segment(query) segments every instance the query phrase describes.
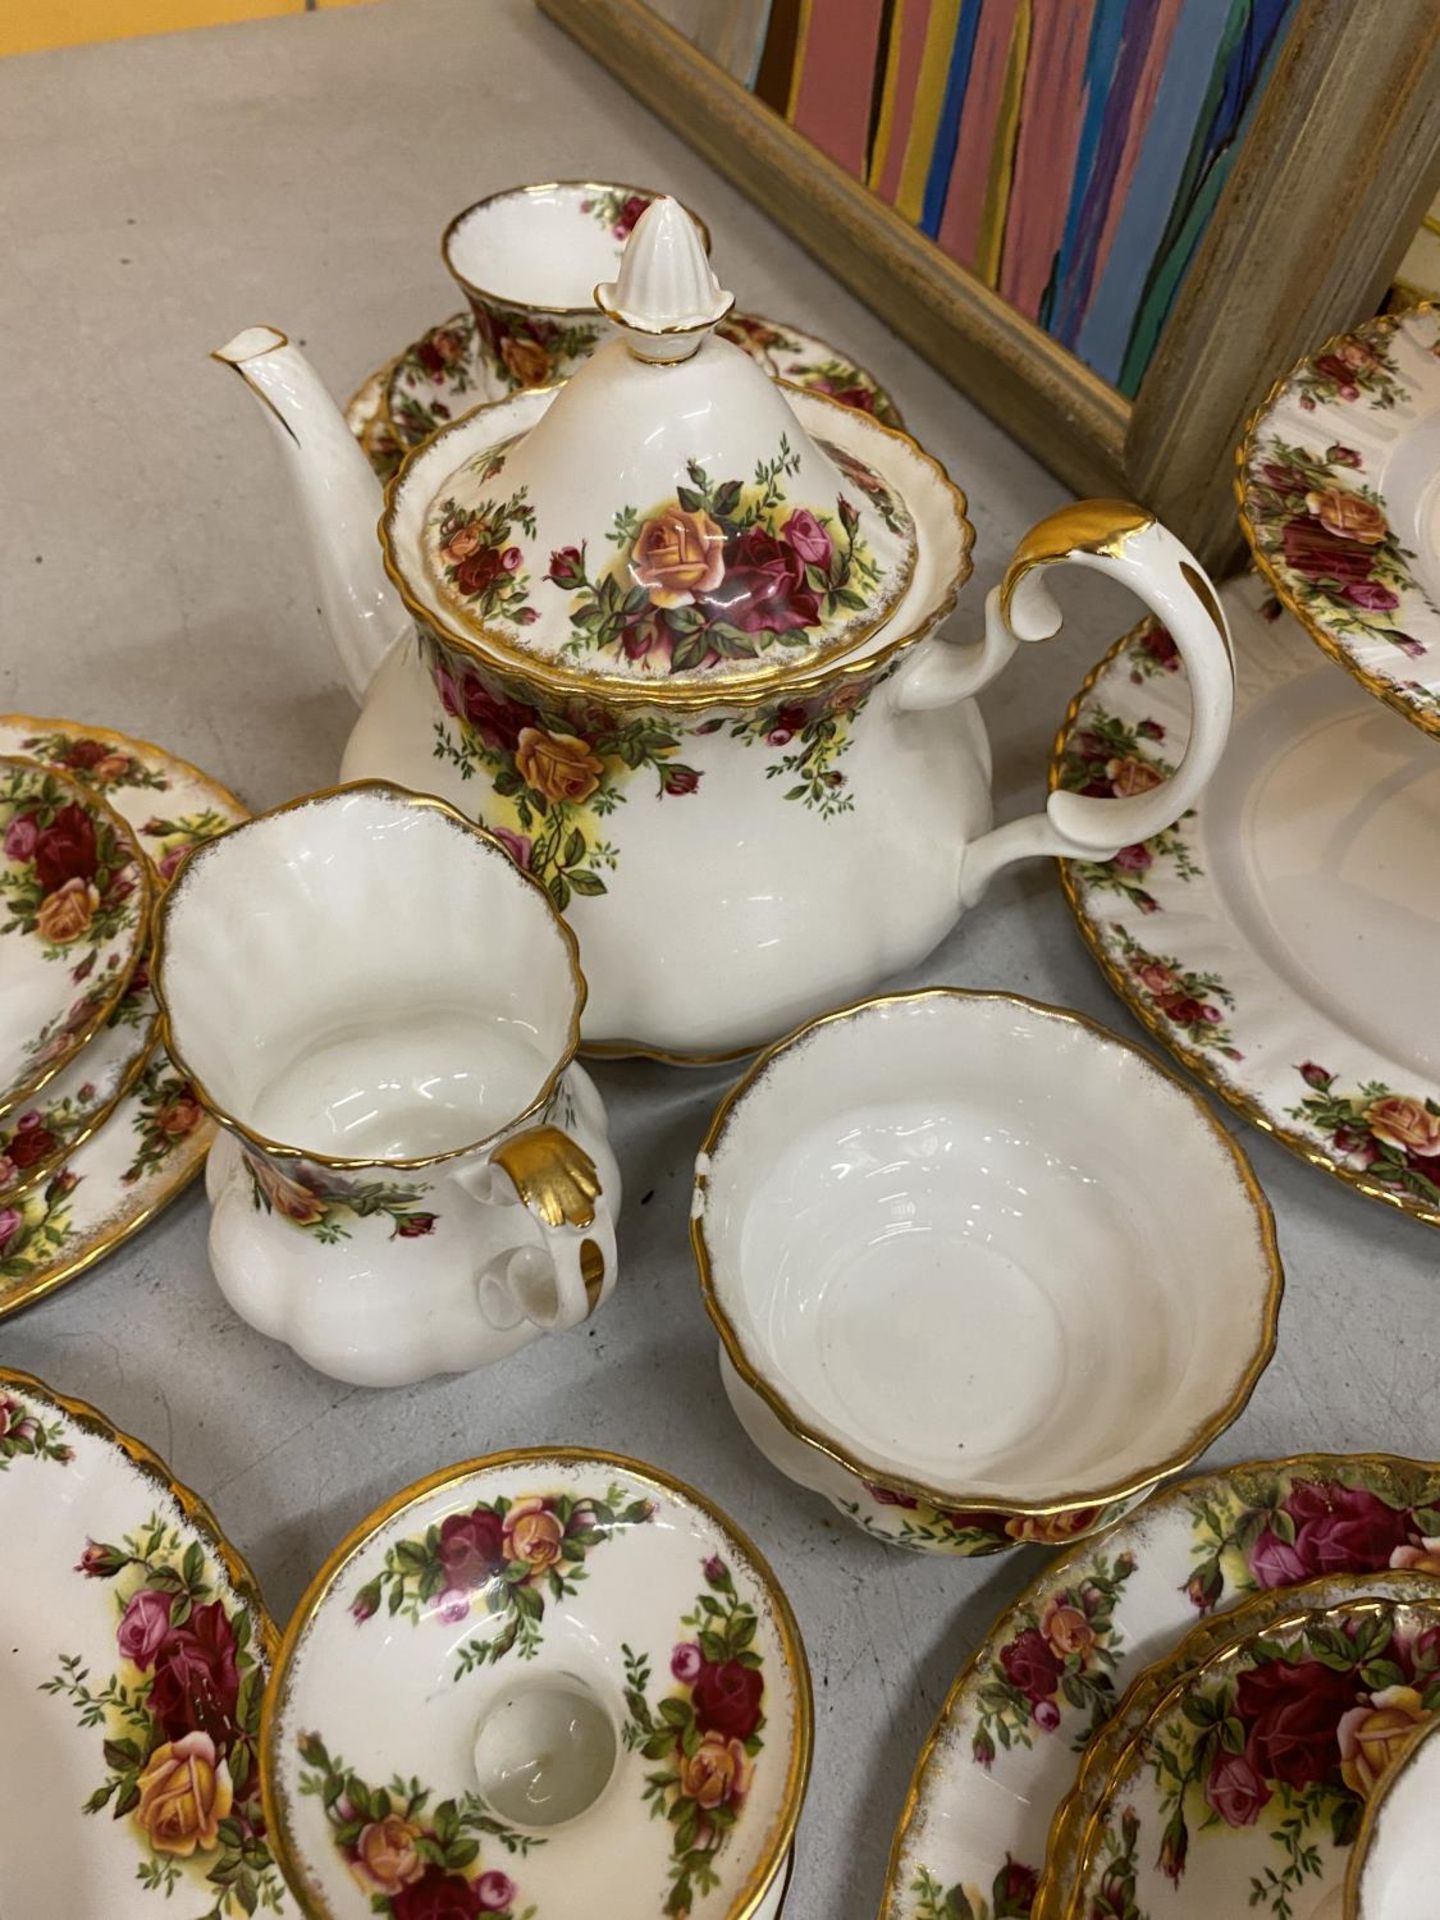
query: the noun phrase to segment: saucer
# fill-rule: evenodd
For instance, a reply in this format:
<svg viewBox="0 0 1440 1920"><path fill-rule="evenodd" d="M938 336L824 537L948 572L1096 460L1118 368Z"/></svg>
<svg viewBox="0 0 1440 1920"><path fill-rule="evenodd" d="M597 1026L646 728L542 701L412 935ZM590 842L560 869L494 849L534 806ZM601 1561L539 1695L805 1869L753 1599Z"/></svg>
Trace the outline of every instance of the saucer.
<svg viewBox="0 0 1440 1920"><path fill-rule="evenodd" d="M435 1913L576 1920L593 1913L745 1920L775 1912L809 1770L812 1714L807 1664L791 1610L758 1552L704 1497L653 1468L606 1454L537 1449L458 1465L400 1494L352 1533L317 1576L287 1629L264 1706L261 1767L270 1836L301 1910L312 1920L418 1913L422 1887Z"/></svg>
<svg viewBox="0 0 1440 1920"><path fill-rule="evenodd" d="M1157 1061L1080 1016L1006 994L934 989L867 1000L812 1021L760 1057L720 1104L698 1157L690 1227L706 1307L721 1341L726 1394L751 1439L781 1473L822 1494L864 1530L899 1547L960 1554L993 1552L1027 1539L1071 1537L1104 1525L1202 1452L1236 1419L1272 1356L1283 1281L1270 1210L1243 1155L1203 1102Z"/></svg>
<svg viewBox="0 0 1440 1920"><path fill-rule="evenodd" d="M249 1568L224 1538L212 1514L143 1443L116 1431L96 1409L54 1393L33 1377L0 1369L0 1516L10 1577L0 1598L0 1638L6 1653L6 1738L0 1742L0 1909L9 1914L83 1920L244 1920L245 1915L295 1912L264 1839L257 1762L261 1694L275 1636Z"/></svg>
<svg viewBox="0 0 1440 1920"><path fill-rule="evenodd" d="M157 1045L159 1010L149 988L147 964L143 956L127 984L126 990L100 1030L36 1097L0 1118L0 1204L7 1204L37 1185L102 1126L141 1074Z"/></svg>
<svg viewBox="0 0 1440 1920"><path fill-rule="evenodd" d="M147 938L151 887L149 872L130 826L89 786L36 760L5 756L0 759L0 966L5 982L0 1023L0 1115L9 1115L40 1092L87 1044L121 999Z"/></svg>
<svg viewBox="0 0 1440 1920"><path fill-rule="evenodd" d="M475 319L467 310L439 323L362 385L349 404L346 417L382 479L394 473L405 453L449 421L476 406L507 398L510 394L485 367L478 350ZM773 377L836 398L872 414L886 426L903 427L897 407L872 375L829 343L793 327L748 314L732 313L715 331L748 351Z"/></svg>
<svg viewBox="0 0 1440 1920"><path fill-rule="evenodd" d="M1076 1782L1059 1809L1050 1829L1045 1868L1033 1910L1033 1920L1058 1920L1064 1915L1066 1890L1073 1882L1092 1823L1097 1818L1111 1777L1164 1698L1216 1653L1240 1637L1252 1638L1306 1612L1322 1613L1338 1600L1413 1600L1433 1606L1440 1602L1440 1584L1432 1574L1386 1571L1368 1575L1340 1574L1261 1594L1227 1615L1216 1616L1191 1629L1168 1654L1146 1669L1131 1685L1115 1715L1085 1748ZM1367 1795L1367 1811L1373 1806L1376 1795ZM1233 1814L1237 1803L1223 1802ZM1334 1906L1333 1882L1328 1904Z"/></svg>
<svg viewBox="0 0 1440 1920"><path fill-rule="evenodd" d="M1318 646L1376 696L1428 734L1440 735L1440 488L1440 309L1422 305L1405 312L1377 317L1330 341L1276 384L1249 423L1236 460L1241 524L1261 572Z"/></svg>
<svg viewBox="0 0 1440 1920"><path fill-rule="evenodd" d="M12 1198L0 1192L0 1318L30 1303L82 1272L133 1235L184 1189L202 1165L214 1132L192 1092L158 1045L108 1115L62 1165ZM115 811L129 822L159 877L168 879L190 848L249 815L240 801L211 777L158 746L124 735L70 721L0 715L0 754L25 755L99 788Z"/></svg>
<svg viewBox="0 0 1440 1920"><path fill-rule="evenodd" d="M1083 936L1110 983L1139 1021L1211 1089L1302 1157L1359 1190L1431 1224L1440 1224L1440 1060L1426 988L1440 925L1440 762L1429 745L1327 668L1253 575L1222 589L1238 655L1235 718L1221 767L1197 808L1165 835L1122 851L1110 866L1062 863L1062 882ZM1088 792L1144 791L1181 755L1189 728L1185 677L1165 631L1147 620L1114 645L1071 703L1055 745L1051 783Z"/></svg>
<svg viewBox="0 0 1440 1920"><path fill-rule="evenodd" d="M1348 1859L1368 1800L1386 1766L1440 1707L1440 1583L1398 1574L1395 1592L1355 1592L1345 1576L1328 1582L1332 1596L1270 1619L1235 1618L1235 1635L1174 1681L1159 1697L1118 1758L1095 1804L1055 1913L1066 1919L1163 1910L1175 1920L1208 1920L1252 1910L1273 1920L1315 1920L1338 1913Z"/></svg>
<svg viewBox="0 0 1440 1920"><path fill-rule="evenodd" d="M1352 1851L1346 1882L1345 1920L1433 1920L1437 1880L1440 1876L1440 1835L1434 1816L1440 1789L1440 1722L1439 1718L1415 1734L1370 1797L1361 1829Z"/></svg>
<svg viewBox="0 0 1440 1920"><path fill-rule="evenodd" d="M962 1668L920 1754L892 1846L881 1920L928 1920L965 1907L1027 1917L1037 1890L1052 1818L1074 1782L1078 1754L1111 1720L1131 1682L1206 1616L1222 1616L1259 1593L1302 1584L1328 1571L1440 1573L1440 1465L1375 1456L1309 1455L1221 1469L1166 1488L1105 1534L1058 1555L997 1619L984 1642Z"/></svg>

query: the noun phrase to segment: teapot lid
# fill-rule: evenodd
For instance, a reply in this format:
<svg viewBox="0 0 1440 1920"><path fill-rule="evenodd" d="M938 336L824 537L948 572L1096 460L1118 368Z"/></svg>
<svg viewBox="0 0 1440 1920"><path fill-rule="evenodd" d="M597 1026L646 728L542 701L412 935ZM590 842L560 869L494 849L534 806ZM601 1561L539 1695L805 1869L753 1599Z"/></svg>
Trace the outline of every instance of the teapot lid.
<svg viewBox="0 0 1440 1920"><path fill-rule="evenodd" d="M695 222L674 199L660 199L635 224L616 281L596 287L596 303L618 330L562 388L528 432L484 446L449 475L430 500L421 535L424 562L441 606L488 651L540 668L556 667L612 691L646 685L749 687L785 677L855 648L889 618L910 583L916 560L915 524L903 500L854 454L810 436L777 385L746 353L711 332L734 302L718 285Z"/></svg>

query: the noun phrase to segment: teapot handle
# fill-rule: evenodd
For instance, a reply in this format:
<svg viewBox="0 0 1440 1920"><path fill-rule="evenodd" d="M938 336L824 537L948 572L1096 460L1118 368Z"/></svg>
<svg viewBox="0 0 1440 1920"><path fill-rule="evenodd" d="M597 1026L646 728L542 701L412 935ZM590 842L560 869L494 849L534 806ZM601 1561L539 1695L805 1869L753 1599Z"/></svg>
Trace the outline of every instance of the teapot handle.
<svg viewBox="0 0 1440 1920"><path fill-rule="evenodd" d="M564 1331L593 1314L613 1286L616 1270L616 1240L612 1206L602 1189L598 1169L586 1150L559 1128L543 1124L511 1137L494 1150L487 1164L456 1177L473 1197L486 1203L526 1208L541 1228L540 1239L528 1238L497 1258L479 1275L477 1296L481 1313L497 1330L508 1331L526 1320L541 1331Z"/></svg>
<svg viewBox="0 0 1440 1920"><path fill-rule="evenodd" d="M1003 669L1019 645L1054 637L1063 617L1044 579L1049 567L1067 562L1095 569L1127 585L1168 628L1187 670L1192 704L1191 730L1182 761L1169 778L1144 792L1118 797L1085 795L1059 790L1050 793L1044 810L994 829L964 849L959 884L962 905L974 905L998 870L1018 860L1045 855L1100 862L1165 830L1194 805L1219 763L1228 735L1234 700L1234 658L1227 623L1212 584L1187 547L1143 509L1125 502L1094 500L1069 505L1041 521L1020 541L1001 585L987 596L985 641L964 654L951 674L935 661L920 659L895 689L898 706L913 708L947 704L977 692Z"/></svg>

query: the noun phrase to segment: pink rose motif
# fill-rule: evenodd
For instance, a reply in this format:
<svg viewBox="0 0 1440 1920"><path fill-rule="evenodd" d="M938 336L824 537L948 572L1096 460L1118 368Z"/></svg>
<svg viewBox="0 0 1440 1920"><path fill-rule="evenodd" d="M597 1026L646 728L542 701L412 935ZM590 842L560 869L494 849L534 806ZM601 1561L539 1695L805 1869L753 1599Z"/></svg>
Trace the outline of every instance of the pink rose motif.
<svg viewBox="0 0 1440 1920"><path fill-rule="evenodd" d="M795 511L782 527L781 534L804 563L824 569L829 567L833 554L833 544L829 534L810 510L802 508Z"/></svg>
<svg viewBox="0 0 1440 1920"><path fill-rule="evenodd" d="M1252 1826L1270 1798L1270 1790L1245 1754L1233 1754L1222 1751L1216 1754L1205 1790L1206 1800L1213 1810L1233 1829Z"/></svg>
<svg viewBox="0 0 1440 1920"><path fill-rule="evenodd" d="M4 837L4 852L8 859L27 862L33 855L38 835L38 828L35 818L30 815L18 815L11 820Z"/></svg>
<svg viewBox="0 0 1440 1920"><path fill-rule="evenodd" d="M500 1870L490 1870L480 1876L475 1885L481 1912L503 1912L512 1906L517 1894L515 1883Z"/></svg>
<svg viewBox="0 0 1440 1920"><path fill-rule="evenodd" d="M1398 595L1379 582L1369 580L1351 583L1344 590L1344 596L1350 603L1368 611L1387 612L1395 610L1400 603Z"/></svg>
<svg viewBox="0 0 1440 1920"><path fill-rule="evenodd" d="M1250 1556L1251 1571L1263 1587L1283 1586L1333 1573L1377 1571L1388 1566L1394 1550L1408 1543L1408 1517L1365 1489L1352 1489L1337 1483L1296 1482L1282 1506L1296 1530L1293 1545L1282 1540L1268 1527L1260 1536Z"/></svg>
<svg viewBox="0 0 1440 1920"><path fill-rule="evenodd" d="M488 830L500 841L516 865L523 871L528 871L533 845L532 838L507 828L497 826Z"/></svg>
<svg viewBox="0 0 1440 1920"><path fill-rule="evenodd" d="M436 1609L439 1619L448 1624L455 1624L466 1618L470 1610L470 1595L464 1589L453 1587L442 1592L439 1596Z"/></svg>
<svg viewBox="0 0 1440 1920"><path fill-rule="evenodd" d="M10 1207L0 1208L0 1255L5 1252L23 1224L22 1215L17 1209Z"/></svg>
<svg viewBox="0 0 1440 1920"><path fill-rule="evenodd" d="M1044 1699L1032 1703L1031 1714L1032 1720L1041 1731L1049 1733L1058 1729L1061 1719L1060 1711L1054 1699Z"/></svg>
<svg viewBox="0 0 1440 1920"><path fill-rule="evenodd" d="M128 1603L117 1630L117 1645L122 1656L132 1661L143 1670L149 1670L170 1628L172 1599L169 1595L143 1588L134 1594Z"/></svg>
<svg viewBox="0 0 1440 1920"><path fill-rule="evenodd" d="M1153 863L1153 857L1148 847L1143 843L1135 843L1119 850L1113 857L1113 865L1119 870L1136 873L1145 873Z"/></svg>
<svg viewBox="0 0 1440 1920"><path fill-rule="evenodd" d="M673 1677L682 1684L691 1685L703 1669L704 1659L700 1648L695 1642L677 1644L672 1653L670 1665Z"/></svg>

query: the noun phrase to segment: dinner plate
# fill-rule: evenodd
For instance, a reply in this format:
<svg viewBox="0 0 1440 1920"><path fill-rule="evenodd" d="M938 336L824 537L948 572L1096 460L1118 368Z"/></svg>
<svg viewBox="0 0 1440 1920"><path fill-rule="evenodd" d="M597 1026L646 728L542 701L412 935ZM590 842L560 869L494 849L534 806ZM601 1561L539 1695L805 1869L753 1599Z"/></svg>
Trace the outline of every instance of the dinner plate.
<svg viewBox="0 0 1440 1920"><path fill-rule="evenodd" d="M1083 1749L1109 1722L1131 1682L1193 1627L1257 1594L1335 1573L1366 1574L1389 1569L1440 1574L1440 1465L1373 1456L1309 1455L1222 1469L1166 1488L1100 1538L1083 1541L1052 1561L1003 1613L958 1676L918 1760L892 1847L881 1920L1022 1920L1032 1912L1052 1819L1073 1782Z"/></svg>
<svg viewBox="0 0 1440 1920"><path fill-rule="evenodd" d="M1112 864L1062 863L1062 884L1083 936L1113 988L1145 1027L1215 1092L1306 1160L1368 1195L1433 1225L1440 1224L1440 1045L1427 991L1440 935L1440 759L1426 740L1329 669L1253 575L1221 590L1238 653L1236 709L1225 757L1198 807L1163 835L1121 851ZM1051 782L1080 792L1143 792L1181 757L1190 725L1186 679L1165 629L1149 619L1114 645L1072 701L1055 743Z"/></svg>
<svg viewBox="0 0 1440 1920"><path fill-rule="evenodd" d="M257 1761L261 1696L275 1637L252 1575L208 1510L144 1444L116 1431L103 1415L23 1374L0 1370L0 1534L6 1542L6 1578L0 1597L0 1913L30 1920L225 1920L295 1912L265 1840Z"/></svg>
<svg viewBox="0 0 1440 1920"><path fill-rule="evenodd" d="M1314 641L1368 690L1426 733L1440 733L1440 311L1424 304L1403 313L1380 316L1332 339L1276 384L1249 423L1238 454L1237 486L1241 523L1259 568Z"/></svg>
<svg viewBox="0 0 1440 1920"><path fill-rule="evenodd" d="M82 1050L122 998L148 935L151 877L132 829L92 788L51 767L22 757L0 756L0 1105L0 1115L9 1115L39 1092Z"/></svg>
<svg viewBox="0 0 1440 1920"><path fill-rule="evenodd" d="M142 1060L138 1074L80 1145L14 1194L0 1189L0 1319L77 1276L135 1233L183 1190L202 1165L214 1131L187 1083L157 1044ZM208 775L158 746L112 731L71 721L0 714L0 754L25 755L92 785L130 825L160 879L168 879L190 847L248 816L242 802ZM142 1020L149 1004L148 983L136 993ZM98 1040L80 1057L87 1068Z"/></svg>
<svg viewBox="0 0 1440 1920"><path fill-rule="evenodd" d="M510 397L490 376L477 349L475 321L468 309L439 323L366 381L350 401L346 417L382 479L390 477L408 451L445 423L477 405ZM732 313L715 331L748 351L773 377L826 394L874 414L884 425L903 426L897 407L873 375L832 345L799 329L750 314Z"/></svg>
<svg viewBox="0 0 1440 1920"><path fill-rule="evenodd" d="M1328 1596L1305 1595L1293 1609L1256 1620L1241 1610L1233 1635L1163 1689L1117 1757L1098 1795L1054 1914L1070 1920L1167 1914L1175 1920L1212 1920L1251 1911L1261 1920L1342 1920L1345 1874L1367 1802L1394 1759L1440 1708L1440 1582L1399 1575L1391 1591L1332 1576Z"/></svg>

